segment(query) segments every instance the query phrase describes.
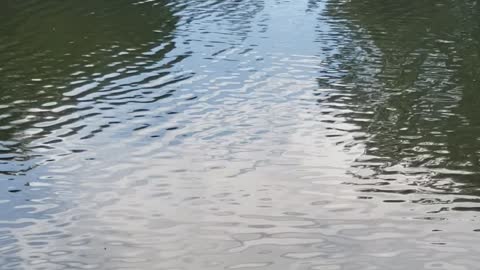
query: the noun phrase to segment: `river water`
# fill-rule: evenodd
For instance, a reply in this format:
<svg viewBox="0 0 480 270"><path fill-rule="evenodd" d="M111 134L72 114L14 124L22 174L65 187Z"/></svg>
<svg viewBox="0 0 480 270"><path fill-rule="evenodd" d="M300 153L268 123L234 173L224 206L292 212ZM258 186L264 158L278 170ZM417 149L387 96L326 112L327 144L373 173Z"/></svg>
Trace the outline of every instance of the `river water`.
<svg viewBox="0 0 480 270"><path fill-rule="evenodd" d="M475 1L438 0L365 0L361 1L311 0L184 0L50 1L5 1L0 6L0 269L272 269L319 270L428 269L462 270L478 268L480 247L480 80L480 8Z"/></svg>

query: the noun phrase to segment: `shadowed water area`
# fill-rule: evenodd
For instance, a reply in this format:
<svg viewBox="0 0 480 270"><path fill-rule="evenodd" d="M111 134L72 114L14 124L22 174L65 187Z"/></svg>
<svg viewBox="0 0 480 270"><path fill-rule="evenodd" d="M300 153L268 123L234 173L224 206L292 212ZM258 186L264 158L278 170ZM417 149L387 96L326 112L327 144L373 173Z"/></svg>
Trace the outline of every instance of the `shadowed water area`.
<svg viewBox="0 0 480 270"><path fill-rule="evenodd" d="M321 0L219 0L73 1L7 0L0 4L0 270L40 269L267 269L324 270L425 269L465 270L478 269L480 246L480 10L476 1L436 0Z"/></svg>

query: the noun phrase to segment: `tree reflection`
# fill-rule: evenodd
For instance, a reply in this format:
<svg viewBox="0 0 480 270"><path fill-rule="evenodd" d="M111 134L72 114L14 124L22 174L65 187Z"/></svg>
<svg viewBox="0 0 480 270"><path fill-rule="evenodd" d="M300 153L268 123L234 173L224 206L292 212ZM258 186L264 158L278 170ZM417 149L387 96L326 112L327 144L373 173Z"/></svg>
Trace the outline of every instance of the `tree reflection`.
<svg viewBox="0 0 480 270"><path fill-rule="evenodd" d="M46 127L39 133L34 132L24 136L26 131L35 127L35 123L54 120L75 110L84 110L86 106L78 106L78 98L65 95L68 91L94 83L99 87L111 83L110 78L128 80L129 74L134 71L139 72L164 59L165 55L174 48L173 35L178 19L171 7L164 1L138 1L122 0L113 2L92 0L77 2L28 0L30 1L8 1L1 4L0 33L0 60L2 64L0 70L0 138L2 161L0 165L0 173L15 174L30 170L35 163L28 164L29 156L26 144L50 130ZM64 108L72 105L72 109L55 111L54 108Z"/></svg>
<svg viewBox="0 0 480 270"><path fill-rule="evenodd" d="M337 48L328 55L329 67L336 67L337 77L322 76L319 82L321 87L331 87L333 83L345 94L353 95L343 101L352 109L341 115L367 133L367 140L358 142L366 144L366 153L354 164L358 168L368 168L374 170L370 176L386 179L395 179L397 175L408 175L421 180L414 183L451 191L454 183L462 183L464 192L477 192L475 180L480 172L479 162L480 152L480 98L477 93L479 69L478 61L479 31L479 9L475 1L390 1L369 0L361 1L329 2L326 13L331 19L332 35L337 35L330 46ZM456 182L440 187L440 181L429 182L428 179L451 179ZM335 96L326 100L331 102L339 98Z"/></svg>

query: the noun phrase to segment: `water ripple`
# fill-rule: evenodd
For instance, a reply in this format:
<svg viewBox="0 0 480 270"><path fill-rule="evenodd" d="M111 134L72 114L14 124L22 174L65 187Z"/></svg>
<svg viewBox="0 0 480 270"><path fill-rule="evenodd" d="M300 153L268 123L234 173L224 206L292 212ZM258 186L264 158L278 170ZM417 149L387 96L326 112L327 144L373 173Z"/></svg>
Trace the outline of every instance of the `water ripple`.
<svg viewBox="0 0 480 270"><path fill-rule="evenodd" d="M479 154L476 83L476 10L467 3L458 4L409 1L295 1L291 0L231 1L162 0L70 3L31 0L5 3L0 11L0 94L0 269L406 269L475 269L479 246L477 242L479 204L477 179Z"/></svg>

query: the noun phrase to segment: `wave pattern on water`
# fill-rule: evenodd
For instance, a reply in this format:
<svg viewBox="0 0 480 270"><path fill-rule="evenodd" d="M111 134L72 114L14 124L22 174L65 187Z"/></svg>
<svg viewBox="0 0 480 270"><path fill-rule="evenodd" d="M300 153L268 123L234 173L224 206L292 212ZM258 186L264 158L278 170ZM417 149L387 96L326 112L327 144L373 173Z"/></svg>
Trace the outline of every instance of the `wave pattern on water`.
<svg viewBox="0 0 480 270"><path fill-rule="evenodd" d="M291 0L231 1L159 0L73 3L31 0L17 3L7 2L0 11L0 151L0 269L435 269L474 269L480 247L477 242L478 227L478 138L476 112L474 55L475 27L466 28L461 19L439 24L445 14L471 20L477 17L469 5L435 4L431 1L295 1ZM466 31L450 37L451 30L462 28Z"/></svg>

